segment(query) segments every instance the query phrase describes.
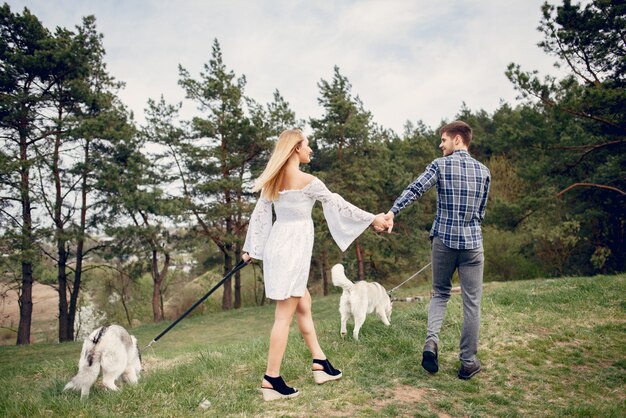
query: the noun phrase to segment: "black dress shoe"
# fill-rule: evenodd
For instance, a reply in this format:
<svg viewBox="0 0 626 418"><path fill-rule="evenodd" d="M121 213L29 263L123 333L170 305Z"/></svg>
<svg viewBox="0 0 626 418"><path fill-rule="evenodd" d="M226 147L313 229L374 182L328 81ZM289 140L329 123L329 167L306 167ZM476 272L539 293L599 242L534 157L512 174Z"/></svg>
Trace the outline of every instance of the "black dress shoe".
<svg viewBox="0 0 626 418"><path fill-rule="evenodd" d="M481 365L480 361L476 358L473 364L466 364L462 363L458 373L458 376L460 379L467 380L476 374L481 371Z"/></svg>
<svg viewBox="0 0 626 418"><path fill-rule="evenodd" d="M428 340L424 346L422 363L422 367L430 373L436 373L438 370L438 350L437 343L433 340Z"/></svg>

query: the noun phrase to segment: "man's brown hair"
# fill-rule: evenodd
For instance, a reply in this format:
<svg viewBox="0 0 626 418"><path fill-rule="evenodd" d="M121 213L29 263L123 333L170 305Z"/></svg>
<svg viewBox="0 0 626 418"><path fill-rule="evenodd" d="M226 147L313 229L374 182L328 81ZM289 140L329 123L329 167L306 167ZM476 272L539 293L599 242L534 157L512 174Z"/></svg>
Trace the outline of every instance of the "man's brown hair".
<svg viewBox="0 0 626 418"><path fill-rule="evenodd" d="M441 135L446 134L452 138L453 138L457 135L460 135L462 139L464 144L469 147L473 136L473 132L471 127L466 123L462 121L457 120L443 126L440 130Z"/></svg>

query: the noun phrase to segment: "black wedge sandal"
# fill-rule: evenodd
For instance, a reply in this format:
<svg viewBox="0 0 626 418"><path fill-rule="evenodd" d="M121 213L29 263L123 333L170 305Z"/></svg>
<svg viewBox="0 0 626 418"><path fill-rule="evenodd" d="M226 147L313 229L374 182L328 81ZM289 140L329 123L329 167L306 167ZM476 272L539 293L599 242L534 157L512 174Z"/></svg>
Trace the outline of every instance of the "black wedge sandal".
<svg viewBox="0 0 626 418"><path fill-rule="evenodd" d="M327 359L321 360L317 359L313 359L313 364L318 364L323 366L323 370L319 370L313 369L313 376L316 384L322 384L326 382L340 379L342 376L342 372L334 368L331 363Z"/></svg>
<svg viewBox="0 0 626 418"><path fill-rule="evenodd" d="M264 401L269 401L286 398L291 398L295 397L299 395L299 391L297 389L287 386L285 382L281 376L275 377L271 377L267 375L264 375L264 379L272 385L272 388L261 387L261 391L263 395Z"/></svg>

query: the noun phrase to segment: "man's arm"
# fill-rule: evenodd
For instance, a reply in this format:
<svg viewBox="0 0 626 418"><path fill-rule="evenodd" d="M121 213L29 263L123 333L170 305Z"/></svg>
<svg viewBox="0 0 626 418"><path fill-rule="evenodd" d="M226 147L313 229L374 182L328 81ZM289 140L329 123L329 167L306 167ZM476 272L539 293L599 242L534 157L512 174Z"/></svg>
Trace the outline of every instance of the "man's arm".
<svg viewBox="0 0 626 418"><path fill-rule="evenodd" d="M397 214L415 200L420 197L437 183L439 168L435 161L427 166L425 170L414 182L409 185L395 201L389 212L385 215L385 219L389 225L388 232L391 232L393 228L393 220L396 214Z"/></svg>
<svg viewBox="0 0 626 418"><path fill-rule="evenodd" d="M490 176L488 176L485 183L483 196L479 207L479 218L481 222L484 220L486 210L486 206L488 198L488 196L490 188Z"/></svg>

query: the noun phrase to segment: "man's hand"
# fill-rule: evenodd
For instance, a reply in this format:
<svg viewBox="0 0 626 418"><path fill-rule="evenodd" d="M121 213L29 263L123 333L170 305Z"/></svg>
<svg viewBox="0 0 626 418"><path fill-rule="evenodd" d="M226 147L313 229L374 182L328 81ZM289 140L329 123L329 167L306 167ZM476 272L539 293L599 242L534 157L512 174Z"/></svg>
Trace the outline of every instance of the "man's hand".
<svg viewBox="0 0 626 418"><path fill-rule="evenodd" d="M242 254L242 257L241 257L244 262L249 263L251 260L252 259L248 253L247 252Z"/></svg>
<svg viewBox="0 0 626 418"><path fill-rule="evenodd" d="M394 225L394 220L395 214L391 211L388 212L388 213L384 215L387 231L389 233L391 233Z"/></svg>

